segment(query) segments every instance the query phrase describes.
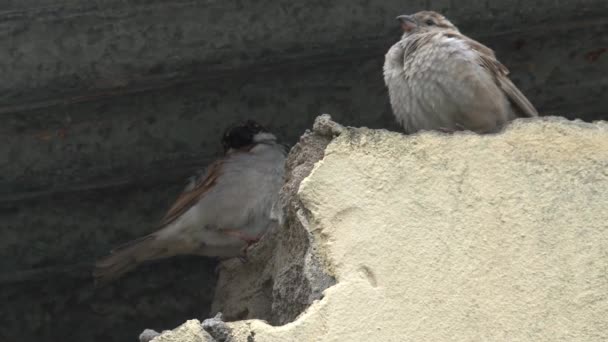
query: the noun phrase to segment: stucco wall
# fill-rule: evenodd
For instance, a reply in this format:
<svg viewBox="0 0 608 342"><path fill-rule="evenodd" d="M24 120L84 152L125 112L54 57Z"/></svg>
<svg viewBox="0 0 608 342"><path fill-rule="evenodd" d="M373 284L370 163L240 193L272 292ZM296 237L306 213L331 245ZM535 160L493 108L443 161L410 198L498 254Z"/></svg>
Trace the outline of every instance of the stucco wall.
<svg viewBox="0 0 608 342"><path fill-rule="evenodd" d="M348 129L328 145L324 157L300 186L298 194L309 230L315 238L318 256L325 261L325 269L336 278L337 284L325 291L324 298L314 304L294 322L276 328L256 320L229 323L233 341L593 341L605 341L608 337L608 211L608 126L604 121L594 125L552 118L548 120L518 121L501 134L482 136L467 133L450 135L427 133L410 136L380 130Z"/></svg>

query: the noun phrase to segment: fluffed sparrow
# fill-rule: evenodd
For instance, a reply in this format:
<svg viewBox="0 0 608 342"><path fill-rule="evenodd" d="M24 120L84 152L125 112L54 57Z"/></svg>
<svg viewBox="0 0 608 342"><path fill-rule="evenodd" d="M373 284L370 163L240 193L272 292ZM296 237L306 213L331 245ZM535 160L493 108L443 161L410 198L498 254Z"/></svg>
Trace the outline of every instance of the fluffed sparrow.
<svg viewBox="0 0 608 342"><path fill-rule="evenodd" d="M430 11L424 11L409 15L401 15L397 17L404 32L400 41L393 45L385 55L384 76L394 114L407 133L413 133L420 130L442 130L446 131L469 130L479 133L488 133L497 131L506 123L518 117L534 117L539 115L534 107L508 77L509 70L497 60L493 51L482 44L460 33L457 27L440 14Z"/></svg>

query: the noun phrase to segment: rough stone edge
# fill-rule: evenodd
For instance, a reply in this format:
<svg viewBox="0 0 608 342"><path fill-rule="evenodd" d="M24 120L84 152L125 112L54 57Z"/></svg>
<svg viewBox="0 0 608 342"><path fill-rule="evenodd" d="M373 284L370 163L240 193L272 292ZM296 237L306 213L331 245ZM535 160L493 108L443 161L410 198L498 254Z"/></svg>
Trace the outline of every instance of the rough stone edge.
<svg viewBox="0 0 608 342"><path fill-rule="evenodd" d="M331 275L331 271L327 266L321 252L316 251L315 233L310 231L309 214L300 201L298 194L301 184L314 170L325 155L326 149L334 137L342 135L346 139L361 129L346 128L332 121L330 115L321 115L315 121L312 131L306 131L301 138L299 143L291 150L287 165L288 176L285 184L281 192L281 202L287 218L285 224L293 223L301 225L307 232L309 246L305 255L305 264L310 276L314 276L317 272L331 279L331 284L325 283L326 286L318 286L318 292L311 291L310 298L311 303L322 298L322 292L326 289L335 284L335 280ZM211 335L214 339L201 341L223 341L227 342L247 340L255 336L255 326L267 323L256 320L244 320L227 323L223 321L220 314L215 317L204 321L202 325L209 334L203 332L200 337L194 335L183 341L198 341L202 338ZM580 129L608 130L608 121L597 121L590 123L579 120L571 120L561 117L548 116L534 119L517 119L497 134L505 134L512 130L526 129L523 127L531 121L541 121L558 123L576 127ZM312 282L317 285L322 284L328 279L313 279ZM445 133L427 131L416 134L437 134L444 135ZM311 155L310 150L306 150L311 146L316 146L315 154ZM156 339L152 342L165 342L170 340ZM454 134L475 134L468 132L458 132ZM298 317L294 317L290 322Z"/></svg>
<svg viewBox="0 0 608 342"><path fill-rule="evenodd" d="M214 338L204 330L204 322L202 325L198 320L194 319L185 322L185 323L173 330L169 330L159 333L153 330L147 329L139 336L139 342L179 342L183 341L196 342L217 342L222 341Z"/></svg>
<svg viewBox="0 0 608 342"><path fill-rule="evenodd" d="M287 300L279 300L283 298L289 298L289 292L280 297L281 283L273 289L273 315L271 323L282 325L293 321L316 301L322 299L324 290L334 285L336 281L327 260L320 254L317 239L309 221L309 214L301 202L299 195L299 191L301 184L312 172L325 155L325 150L332 140L344 132L346 128L332 120L330 114L322 114L315 119L312 131L307 130L291 151L286 164L288 177L281 191L281 201L283 212L287 219L282 229L297 230L306 234L307 244L303 258L303 276L308 282L308 297L303 305L285 315L292 303ZM279 245L286 246L287 242Z"/></svg>

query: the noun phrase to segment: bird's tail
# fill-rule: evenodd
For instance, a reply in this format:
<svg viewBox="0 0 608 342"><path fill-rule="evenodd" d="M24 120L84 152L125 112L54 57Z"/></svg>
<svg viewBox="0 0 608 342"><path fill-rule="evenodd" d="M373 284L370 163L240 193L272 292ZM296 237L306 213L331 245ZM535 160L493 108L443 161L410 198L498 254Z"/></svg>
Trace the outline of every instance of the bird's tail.
<svg viewBox="0 0 608 342"><path fill-rule="evenodd" d="M151 234L129 242L111 251L110 255L96 262L93 274L96 285L104 285L135 269L138 265L146 261L164 258L169 256L169 250L160 243L156 234Z"/></svg>

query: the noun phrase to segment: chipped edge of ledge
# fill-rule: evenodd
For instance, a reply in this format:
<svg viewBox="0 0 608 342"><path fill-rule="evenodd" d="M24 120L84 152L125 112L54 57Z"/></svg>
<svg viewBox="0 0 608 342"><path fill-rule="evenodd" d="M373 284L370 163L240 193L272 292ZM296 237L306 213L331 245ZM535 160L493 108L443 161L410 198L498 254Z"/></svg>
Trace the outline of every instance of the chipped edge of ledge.
<svg viewBox="0 0 608 342"><path fill-rule="evenodd" d="M325 113L320 115L315 118L313 125L313 131L321 135L329 137L333 137L341 135L345 130L346 128L340 124L332 120L331 115Z"/></svg>
<svg viewBox="0 0 608 342"><path fill-rule="evenodd" d="M256 328L264 327L269 328L273 326L262 320L256 319L250 319L231 322L224 322L220 312L215 317L204 320L201 324L197 319L189 320L172 330L166 330L161 333L148 329L144 330L139 337L141 342L154 342L173 341L171 334L185 329L197 335L198 340L214 342L226 342L246 340L255 333ZM315 119L312 130L308 130L302 135L315 134L331 139L326 148L338 137L346 138L350 134L362 131L380 131L403 135L403 133L381 129L371 129L364 127L346 127L332 120L331 115L327 114L321 114ZM540 121L558 123L583 129L602 130L608 130L608 121L597 120L591 123L578 119L573 120L558 116L543 116L534 118L522 118L514 120L499 132L487 136L501 135L514 130L518 130L531 123ZM325 268L324 272L335 279L335 275L331 263L325 255L323 249L320 245L319 232L315 232L314 224L303 206L296 213L301 223L308 226L311 249L317 249L315 254L308 252L306 257L315 257L319 265ZM282 326L294 324L299 320L304 319L314 306L319 304L323 297L311 303L307 309L302 312L292 321ZM321 164L326 155L315 163L311 171L301 182L297 193L298 197L303 185ZM447 136L454 135L435 131L422 131L412 135L443 135ZM454 133L458 135L478 135L473 132L462 131ZM201 329L191 329L193 323L198 325ZM338 281L326 288L323 292L337 284ZM166 341L163 337L169 338Z"/></svg>

